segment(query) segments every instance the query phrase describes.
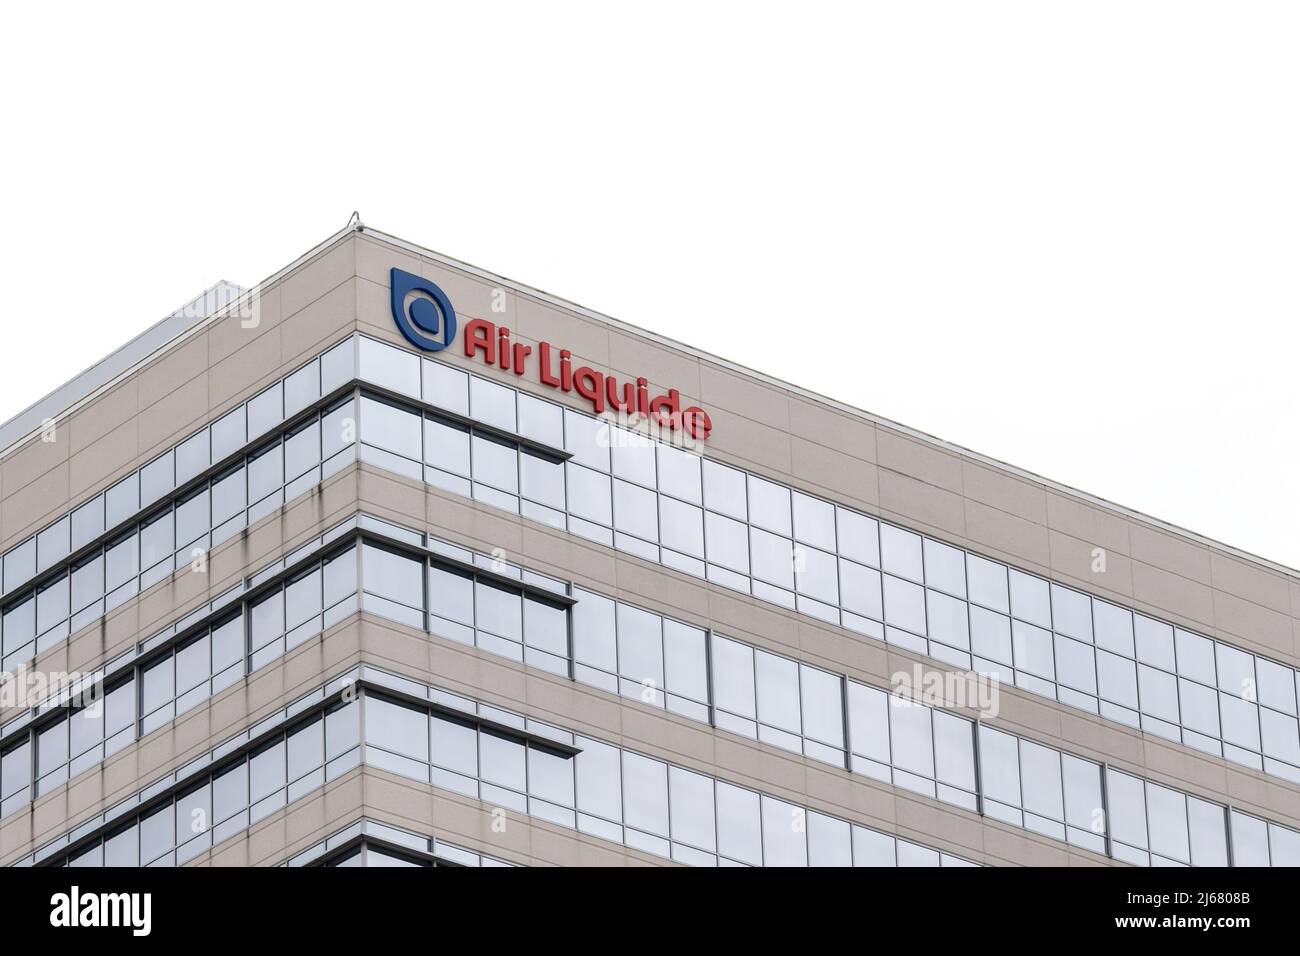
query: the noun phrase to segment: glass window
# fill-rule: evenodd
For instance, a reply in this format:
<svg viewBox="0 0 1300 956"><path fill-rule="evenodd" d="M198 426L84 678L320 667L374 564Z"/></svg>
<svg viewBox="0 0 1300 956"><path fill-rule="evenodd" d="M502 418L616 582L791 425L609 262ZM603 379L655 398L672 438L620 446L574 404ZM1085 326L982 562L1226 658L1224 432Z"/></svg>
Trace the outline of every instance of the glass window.
<svg viewBox="0 0 1300 956"><path fill-rule="evenodd" d="M923 569L922 540L919 535L891 525L882 523L880 527L880 534L882 569L893 574L897 574L917 582L924 582Z"/></svg>
<svg viewBox="0 0 1300 956"><path fill-rule="evenodd" d="M487 728L481 728L479 735L481 771L484 781L507 787L520 792L525 792L525 747L522 741Z"/></svg>
<svg viewBox="0 0 1300 956"><path fill-rule="evenodd" d="M972 606L970 610L970 621L972 641L971 649L976 655L1007 664L1012 663L1012 646L1010 620L1001 614L997 614L980 607Z"/></svg>
<svg viewBox="0 0 1300 956"><path fill-rule="evenodd" d="M432 762L441 767L469 777L478 777L478 733L476 727L468 722L449 715L433 714L430 719L432 750Z"/></svg>
<svg viewBox="0 0 1300 956"><path fill-rule="evenodd" d="M1190 862L1185 798L1183 794L1149 782L1146 786L1150 839L1150 850L1166 858L1182 862Z"/></svg>
<svg viewBox="0 0 1300 956"><path fill-rule="evenodd" d="M614 505L615 527L621 531L649 541L658 541L657 512L657 497L655 493L645 488L620 480L614 480Z"/></svg>
<svg viewBox="0 0 1300 956"><path fill-rule="evenodd" d="M826 551L835 552L836 548L835 529L835 507L830 503L796 491L793 495L794 538L800 541Z"/></svg>
<svg viewBox="0 0 1300 956"><path fill-rule="evenodd" d="M841 599L842 607L849 612L865 616L878 621L883 620L883 610L881 588L881 576L879 572L847 560L840 559L839 564L839 576L841 587Z"/></svg>
<svg viewBox="0 0 1300 956"><path fill-rule="evenodd" d="M617 623L619 666L619 674L631 680L660 690L663 686L663 660L662 653L661 620L658 616L620 602L617 607Z"/></svg>
<svg viewBox="0 0 1300 956"><path fill-rule="evenodd" d="M286 782L285 741L281 739L253 754L249 766L250 794L251 802L255 803L285 786Z"/></svg>
<svg viewBox="0 0 1300 956"><path fill-rule="evenodd" d="M244 466L240 466L213 481L211 489L211 499L212 519L214 524L219 524L242 512L247 505L246 492L246 475Z"/></svg>
<svg viewBox="0 0 1300 956"><path fill-rule="evenodd" d="M275 591L251 606L250 633L252 650L257 650L284 633L283 591Z"/></svg>
<svg viewBox="0 0 1300 956"><path fill-rule="evenodd" d="M532 742L527 749L529 794L562 807L574 807L574 771L572 757L567 754Z"/></svg>
<svg viewBox="0 0 1300 956"><path fill-rule="evenodd" d="M1048 582L1011 568L1010 579L1011 608L1013 616L1021 620L1046 628L1051 628L1051 612Z"/></svg>
<svg viewBox="0 0 1300 956"><path fill-rule="evenodd" d="M717 780L715 788L717 807L718 853L731 859L754 866L763 866L763 838L760 820L759 797L756 793Z"/></svg>
<svg viewBox="0 0 1300 956"><path fill-rule="evenodd" d="M1266 867L1270 865L1267 826L1263 821L1232 809L1229 813L1233 856L1233 865L1238 867L1249 866Z"/></svg>
<svg viewBox="0 0 1300 956"><path fill-rule="evenodd" d="M941 782L973 793L975 789L975 771L973 725L969 720L937 710L932 712L935 746L936 778Z"/></svg>
<svg viewBox="0 0 1300 956"><path fill-rule="evenodd" d="M1296 675L1292 669L1263 658L1257 658L1256 665L1258 681L1258 699L1260 704L1288 714L1296 715Z"/></svg>
<svg viewBox="0 0 1300 956"><path fill-rule="evenodd" d="M438 407L447 409L461 415L469 415L468 386L469 376L464 372L440 363L425 359L422 363L422 372L424 400Z"/></svg>
<svg viewBox="0 0 1300 956"><path fill-rule="evenodd" d="M284 447L285 476L288 480L304 474L321 462L320 422L312 419L286 437ZM401 430L400 447L391 447L390 449L416 461L420 460L419 429L419 420L409 413L399 412L404 426ZM397 442L396 431L393 437Z"/></svg>
<svg viewBox="0 0 1300 956"><path fill-rule="evenodd" d="M1143 780L1107 768L1107 791L1109 802L1111 832L1114 839L1133 847L1145 849L1147 845L1147 831Z"/></svg>
<svg viewBox="0 0 1300 956"><path fill-rule="evenodd" d="M815 548L800 544L795 549L796 582L798 591L815 599L833 605L839 603L839 589L837 577L837 562L833 555Z"/></svg>
<svg viewBox="0 0 1300 956"><path fill-rule="evenodd" d="M363 336L359 340L358 360L361 378L401 393L413 396L419 396L420 380L420 358L412 353Z"/></svg>
<svg viewBox="0 0 1300 956"><path fill-rule="evenodd" d="M1108 700L1136 710L1138 703L1136 666L1132 660L1124 658L1099 650L1096 656L1097 675L1100 695Z"/></svg>
<svg viewBox="0 0 1300 956"><path fill-rule="evenodd" d="M622 821L621 755L618 748L590 739L577 737L574 745L581 749L575 759L577 810L609 820Z"/></svg>
<svg viewBox="0 0 1300 956"><path fill-rule="evenodd" d="M664 546L685 554L699 558L704 557L704 546L703 513L700 508L677 501L671 498L661 496L659 501L660 531L660 540Z"/></svg>
<svg viewBox="0 0 1300 956"><path fill-rule="evenodd" d="M806 825L808 849L808 865L816 867L848 867L853 865L852 853L851 830L849 823L816 812L808 811Z"/></svg>
<svg viewBox="0 0 1300 956"><path fill-rule="evenodd" d="M749 502L749 521L757 526L787 537L791 536L791 505L789 489L750 474L747 478Z"/></svg>
<svg viewBox="0 0 1300 956"><path fill-rule="evenodd" d="M3 616L3 648L7 655L31 642L35 636L35 597L29 597L19 603L5 610Z"/></svg>
<svg viewBox="0 0 1300 956"><path fill-rule="evenodd" d="M142 863L150 863L175 846L175 820L174 805L168 803L142 818L140 822L140 858Z"/></svg>
<svg viewBox="0 0 1300 956"><path fill-rule="evenodd" d="M791 591L794 585L793 574L793 545L791 539L779 537L757 528L750 528L750 541L752 572L755 577Z"/></svg>
<svg viewBox="0 0 1300 956"><path fill-rule="evenodd" d="M430 608L436 615L473 627L474 615L473 576L460 570L445 568L434 563L429 570L429 584Z"/></svg>
<svg viewBox="0 0 1300 956"><path fill-rule="evenodd" d="M318 716L307 723L296 728L288 736L287 756L288 768L288 780L294 781L324 765L324 721Z"/></svg>
<svg viewBox="0 0 1300 956"><path fill-rule="evenodd" d="M714 692L716 706L736 715L749 718L755 718L755 699L753 649L748 646L715 634L713 645Z"/></svg>
<svg viewBox="0 0 1300 956"><path fill-rule="evenodd" d="M893 837L854 824L852 831L854 867L894 867L896 863L895 841Z"/></svg>
<svg viewBox="0 0 1300 956"><path fill-rule="evenodd" d="M568 656L567 614L564 607L530 595L525 595L523 603L524 617L524 633L527 645L564 657Z"/></svg>
<svg viewBox="0 0 1300 956"><path fill-rule="evenodd" d="M1214 687L1216 682L1214 655L1214 643L1208 639L1176 628L1175 634L1178 674Z"/></svg>
<svg viewBox="0 0 1300 956"><path fill-rule="evenodd" d="M855 681L848 681L848 691L850 738L854 753L884 764L890 764L889 727L889 695L881 690L863 685Z"/></svg>
<svg viewBox="0 0 1300 956"><path fill-rule="evenodd" d="M711 852L716 850L714 811L714 787L712 778L674 766L669 766L669 782L671 837L675 841Z"/></svg>
<svg viewBox="0 0 1300 956"><path fill-rule="evenodd" d="M801 663L800 668L800 690L802 705L803 732L807 737L830 745L837 748L843 748L843 703L842 679L837 676Z"/></svg>
<svg viewBox="0 0 1300 956"><path fill-rule="evenodd" d="M703 459L704 504L706 508L717 513L724 514L742 521L748 520L745 473L708 459Z"/></svg>
<svg viewBox="0 0 1300 956"><path fill-rule="evenodd" d="M890 696L889 719L893 762L896 767L926 778L934 778L934 763L930 708L895 696Z"/></svg>
<svg viewBox="0 0 1300 956"><path fill-rule="evenodd" d="M707 556L709 561L744 574L749 572L748 530L745 523L711 512L705 512L705 527L707 547Z"/></svg>
<svg viewBox="0 0 1300 956"><path fill-rule="evenodd" d="M470 476L470 430L467 426L430 417L424 420L424 461L430 465L439 469L465 477Z"/></svg>
<svg viewBox="0 0 1300 956"><path fill-rule="evenodd" d="M86 560L74 567L71 576L71 610L78 611L104 595L104 560L102 555L97 555Z"/></svg>
<svg viewBox="0 0 1300 956"><path fill-rule="evenodd" d="M967 574L971 600L988 608L1005 613L1009 613L1007 568L1003 565L975 555L967 554Z"/></svg>
<svg viewBox="0 0 1300 956"><path fill-rule="evenodd" d="M656 488L655 443L644 435L611 426L610 430L611 444L611 468L614 476L647 488Z"/></svg>
<svg viewBox="0 0 1300 956"><path fill-rule="evenodd" d="M242 616L236 616L225 622L214 627L211 634L212 658L213 672L218 673L241 660L245 652Z"/></svg>
<svg viewBox="0 0 1300 956"><path fill-rule="evenodd" d="M169 510L149 521L140 531L141 565L146 570L163 559L171 557L175 547L174 536L173 513Z"/></svg>
<svg viewBox="0 0 1300 956"><path fill-rule="evenodd" d="M807 867L807 853L805 837L806 826L804 810L791 804L763 795L762 800L763 860L765 867Z"/></svg>
<svg viewBox="0 0 1300 956"><path fill-rule="evenodd" d="M504 440L476 432L472 437L473 478L511 494L518 494L518 459L515 445Z"/></svg>
<svg viewBox="0 0 1300 956"><path fill-rule="evenodd" d="M410 411L368 396L363 396L361 400L361 437L364 442L417 461L422 459L420 418Z"/></svg>
<svg viewBox="0 0 1300 956"><path fill-rule="evenodd" d="M1136 613L1134 619L1136 651L1138 660L1144 663L1170 671L1175 670L1173 629L1170 625L1159 622Z"/></svg>
<svg viewBox="0 0 1300 956"><path fill-rule="evenodd" d="M985 797L1011 807L1019 807L1021 803L1020 776L1018 756L1018 742L1016 737L995 730L982 724L979 728L980 775Z"/></svg>
<svg viewBox="0 0 1300 956"><path fill-rule="evenodd" d="M1051 588L1052 616L1053 628L1058 633L1091 643L1093 639L1093 629L1091 613L1091 601L1088 596L1052 583Z"/></svg>
<svg viewBox="0 0 1300 956"><path fill-rule="evenodd" d="M755 650L755 671L757 694L758 717L761 722L796 734L800 733L799 667L795 662L760 650Z"/></svg>
<svg viewBox="0 0 1300 956"><path fill-rule="evenodd" d="M250 460L248 467L248 497L251 502L255 503L284 485L283 470L283 449L281 443L277 443L263 450Z"/></svg>
<svg viewBox="0 0 1300 956"><path fill-rule="evenodd" d="M665 686L667 690L700 702L708 700L707 682L706 634L703 630L666 618L663 623Z"/></svg>
<svg viewBox="0 0 1300 956"><path fill-rule="evenodd" d="M174 673L174 661L170 654L146 667L143 673L142 708L144 714L148 715L161 706L173 700L175 696Z"/></svg>
<svg viewBox="0 0 1300 956"><path fill-rule="evenodd" d="M124 478L105 493L105 522L106 530L117 525L138 511L140 506L139 491L139 473L134 473ZM6 555L6 565L9 560Z"/></svg>
<svg viewBox="0 0 1300 956"><path fill-rule="evenodd" d="M424 608L422 573L422 562L390 550L366 543L362 547L362 574L363 586L366 591L413 608Z"/></svg>
<svg viewBox="0 0 1300 956"><path fill-rule="evenodd" d="M521 392L517 394L519 434L557 449L563 448L563 416L561 407Z"/></svg>
<svg viewBox="0 0 1300 956"><path fill-rule="evenodd" d="M211 656L209 635L205 634L187 644L176 651L176 690L179 695L197 686L209 678Z"/></svg>
<svg viewBox="0 0 1300 956"><path fill-rule="evenodd" d="M1177 681L1172 675L1145 665L1139 665L1138 670L1139 693L1143 712L1172 723L1177 723L1179 719Z"/></svg>
<svg viewBox="0 0 1300 956"><path fill-rule="evenodd" d="M176 540L179 548L192 543L212 527L209 503L209 491L205 488L182 502L178 503L176 511Z"/></svg>
<svg viewBox="0 0 1300 956"><path fill-rule="evenodd" d="M1254 656L1224 644L1214 643L1216 654L1218 685L1221 690L1247 700L1254 700L1256 696L1256 684L1254 662Z"/></svg>
<svg viewBox="0 0 1300 956"><path fill-rule="evenodd" d="M516 432L515 390L476 376L470 376L470 415L475 419L511 432Z"/></svg>
<svg viewBox="0 0 1300 956"><path fill-rule="evenodd" d="M1130 658L1134 656L1133 615L1131 611L1094 598L1092 602L1096 646Z"/></svg>
<svg viewBox="0 0 1300 956"><path fill-rule="evenodd" d="M878 568L880 563L878 525L874 519L847 509L836 507L837 535L839 554L859 563Z"/></svg>
<svg viewBox="0 0 1300 956"><path fill-rule="evenodd" d="M611 490L609 477L569 462L566 467L566 475L569 505L569 511L579 517L607 526L611 525Z"/></svg>
<svg viewBox="0 0 1300 956"><path fill-rule="evenodd" d="M571 610L575 660L611 672L617 671L615 643L615 607L614 602L602 596L575 588L573 595L577 601Z"/></svg>
<svg viewBox="0 0 1300 956"><path fill-rule="evenodd" d="M522 642L522 610L521 593L488 582L476 580L475 585L477 626L481 629L515 642Z"/></svg>
<svg viewBox="0 0 1300 956"><path fill-rule="evenodd" d="M1065 821L1072 827L1098 835L1104 832L1104 818L1101 789L1100 767L1096 764L1064 753L1061 758L1064 789Z"/></svg>
<svg viewBox="0 0 1300 956"><path fill-rule="evenodd" d="M36 628L38 634L42 634L56 625L64 622L69 615L70 587L70 577L64 576L41 587L37 595L37 615Z"/></svg>
<svg viewBox="0 0 1300 956"><path fill-rule="evenodd" d="M602 472L609 472L610 466L609 443L605 423L583 416L566 409L564 414L566 438L565 449L572 453L574 462Z"/></svg>
<svg viewBox="0 0 1300 956"><path fill-rule="evenodd" d="M522 448L519 456L520 468L520 492L525 498L557 510L563 510L565 506L564 466L561 461L550 459Z"/></svg>
<svg viewBox="0 0 1300 956"><path fill-rule="evenodd" d="M883 578L884 608L887 622L921 635L926 634L924 588L886 573Z"/></svg>
<svg viewBox="0 0 1300 956"><path fill-rule="evenodd" d="M1178 682L1181 715L1183 724L1194 731L1214 737L1219 736L1218 694L1209 688L1188 680L1180 678Z"/></svg>
<svg viewBox="0 0 1300 956"><path fill-rule="evenodd" d="M926 596L929 636L951 647L966 648L970 646L966 603L932 590L926 590Z"/></svg>
<svg viewBox="0 0 1300 956"><path fill-rule="evenodd" d="M926 585L963 598L966 594L965 564L964 553L960 550L927 538L923 542L923 547Z"/></svg>
<svg viewBox="0 0 1300 956"><path fill-rule="evenodd" d="M1093 646L1058 635L1055 641L1055 659L1057 678L1061 684L1090 695L1097 694L1096 677L1096 665Z"/></svg>
<svg viewBox="0 0 1300 956"><path fill-rule="evenodd" d="M644 832L665 838L669 836L667 764L624 750L623 766L624 823Z"/></svg>
<svg viewBox="0 0 1300 956"><path fill-rule="evenodd" d="M142 468L140 472L141 504L146 506L162 497L175 488L174 457L173 451L168 451Z"/></svg>
<svg viewBox="0 0 1300 956"><path fill-rule="evenodd" d="M322 611L321 568L318 566L310 570L299 574L287 583L285 591L286 613L286 627L290 629L316 615ZM415 569L414 591L420 595L420 606L423 606L418 565Z"/></svg>
<svg viewBox="0 0 1300 956"><path fill-rule="evenodd" d="M213 779L213 822L221 822L249 805L248 792L248 764L242 761L229 769L219 774Z"/></svg>
<svg viewBox="0 0 1300 956"><path fill-rule="evenodd" d="M1064 820L1060 759L1058 751L1021 739L1020 744L1020 766L1023 806L1026 810L1052 820Z"/></svg>
<svg viewBox="0 0 1300 956"><path fill-rule="evenodd" d="M71 518L71 546L74 550L88 543L101 535L106 530L105 518L104 495L96 497L73 512Z"/></svg>
<svg viewBox="0 0 1300 956"><path fill-rule="evenodd" d="M1018 669L1050 680L1054 678L1052 639L1051 632L1027 624L1020 620L1013 620L1013 639L1015 658L1015 664Z"/></svg>
<svg viewBox="0 0 1300 956"><path fill-rule="evenodd" d="M212 456L214 463L221 461L234 452L246 443L246 429L245 406L239 405L211 425Z"/></svg>
<svg viewBox="0 0 1300 956"><path fill-rule="evenodd" d="M702 505L701 463L700 456L665 444L657 444L658 466L658 488L663 493L696 505Z"/></svg>

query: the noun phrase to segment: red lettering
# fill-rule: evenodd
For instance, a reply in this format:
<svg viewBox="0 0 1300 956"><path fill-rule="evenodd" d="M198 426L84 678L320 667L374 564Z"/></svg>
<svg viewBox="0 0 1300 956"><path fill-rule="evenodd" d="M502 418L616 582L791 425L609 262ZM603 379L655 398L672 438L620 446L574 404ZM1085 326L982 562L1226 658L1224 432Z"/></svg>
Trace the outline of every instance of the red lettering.
<svg viewBox="0 0 1300 956"><path fill-rule="evenodd" d="M465 325L464 342L465 355L472 358L479 349L483 352L483 359L488 365L496 364L496 330L494 324L486 320L474 319Z"/></svg>

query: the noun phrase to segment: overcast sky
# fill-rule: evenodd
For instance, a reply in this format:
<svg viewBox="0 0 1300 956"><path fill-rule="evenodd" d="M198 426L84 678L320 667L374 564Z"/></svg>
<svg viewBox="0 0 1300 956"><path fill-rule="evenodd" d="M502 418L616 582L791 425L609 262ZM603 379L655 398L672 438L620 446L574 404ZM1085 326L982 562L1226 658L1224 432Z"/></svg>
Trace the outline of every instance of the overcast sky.
<svg viewBox="0 0 1300 956"><path fill-rule="evenodd" d="M1297 319L1300 303L1300 13L1293 3L646 3L640 17L615 4L365 4L9 5L0 30L4 276L8 298L0 360L0 418L8 418L219 279L254 284L344 225L355 208L367 224L1292 567L1300 566L1300 508L1296 507Z"/></svg>

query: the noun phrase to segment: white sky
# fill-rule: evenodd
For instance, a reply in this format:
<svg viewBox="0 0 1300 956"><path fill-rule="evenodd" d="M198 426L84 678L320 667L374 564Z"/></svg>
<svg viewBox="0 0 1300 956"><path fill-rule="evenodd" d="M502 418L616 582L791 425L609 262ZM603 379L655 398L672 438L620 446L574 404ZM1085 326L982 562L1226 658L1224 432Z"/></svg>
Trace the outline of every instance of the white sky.
<svg viewBox="0 0 1300 956"><path fill-rule="evenodd" d="M343 225L354 208L370 225L1255 553L1300 568L1296 374L1300 278L1300 7L1277 3L653 3L638 17L613 4L393 4L356 0L350 6L222 3L209 6L9 5L0 35L0 173L6 222L0 268L9 297L0 357L0 418L8 418L220 278L255 283Z"/></svg>

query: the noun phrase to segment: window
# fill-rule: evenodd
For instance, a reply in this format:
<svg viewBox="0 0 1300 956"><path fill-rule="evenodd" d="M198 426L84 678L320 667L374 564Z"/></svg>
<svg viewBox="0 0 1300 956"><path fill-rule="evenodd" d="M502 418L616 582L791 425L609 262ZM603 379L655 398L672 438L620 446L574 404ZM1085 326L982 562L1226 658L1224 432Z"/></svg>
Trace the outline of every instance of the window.
<svg viewBox="0 0 1300 956"><path fill-rule="evenodd" d="M1091 601L1088 596L1055 584L1051 584L1052 624L1055 632L1089 643L1093 642L1093 630Z"/></svg>
<svg viewBox="0 0 1300 956"><path fill-rule="evenodd" d="M478 777L478 733L475 725L451 716L435 714L430 717L432 761L435 765L468 777Z"/></svg>
<svg viewBox="0 0 1300 956"><path fill-rule="evenodd" d="M745 523L710 512L705 512L705 526L707 546L707 556L709 561L744 574L749 572L748 530Z"/></svg>
<svg viewBox="0 0 1300 956"><path fill-rule="evenodd" d="M669 836L667 764L645 757L624 750L622 755L623 777L624 821L626 825L656 836L665 838Z"/></svg>
<svg viewBox="0 0 1300 956"><path fill-rule="evenodd" d="M793 505L794 533L795 539L819 549L834 553L836 549L835 528L835 507L830 503L799 492L793 492Z"/></svg>
<svg viewBox="0 0 1300 956"><path fill-rule="evenodd" d="M924 582L921 536L887 524L880 524L880 538L882 570L919 582Z"/></svg>
<svg viewBox="0 0 1300 956"><path fill-rule="evenodd" d="M714 783L711 778L672 765L669 769L669 788L671 835L673 841L711 852L716 850L714 810Z"/></svg>
<svg viewBox="0 0 1300 956"><path fill-rule="evenodd" d="M770 867L802 867L807 865L807 852L805 838L805 810L764 795L762 801L763 865Z"/></svg>
<svg viewBox="0 0 1300 956"><path fill-rule="evenodd" d="M515 390L476 376L470 376L470 415L478 420L510 432L516 432Z"/></svg>
<svg viewBox="0 0 1300 956"><path fill-rule="evenodd" d="M964 598L966 593L965 553L952 547L927 538L923 542L923 551L925 571L925 582L927 587L939 589L949 594Z"/></svg>
<svg viewBox="0 0 1300 956"><path fill-rule="evenodd" d="M695 507L661 495L659 500L660 540L664 547L698 558L704 558L704 538L703 517L706 513ZM744 568L748 570L748 556L746 551Z"/></svg>
<svg viewBox="0 0 1300 956"><path fill-rule="evenodd" d="M567 754L533 743L527 747L528 779L529 791L531 795L561 807L572 808L574 804L574 772L572 758Z"/></svg>
<svg viewBox="0 0 1300 956"><path fill-rule="evenodd" d="M1214 645L1209 639L1177 629L1175 633L1177 662L1179 674L1210 686L1215 686L1216 682L1214 654Z"/></svg>
<svg viewBox="0 0 1300 956"><path fill-rule="evenodd" d="M717 808L718 850L720 855L753 866L763 866L763 835L760 821L759 794L717 780L715 784Z"/></svg>
<svg viewBox="0 0 1300 956"><path fill-rule="evenodd" d="M1011 606L1012 615L1020 620L1051 629L1051 615L1049 591L1047 582L1015 570L1010 569L1010 584Z"/></svg>
<svg viewBox="0 0 1300 956"><path fill-rule="evenodd" d="M371 695L366 702L365 727L366 743L418 760L427 762L429 758L427 719L423 711Z"/></svg>
<svg viewBox="0 0 1300 956"><path fill-rule="evenodd" d="M516 398L518 406L518 430L520 434L555 448L563 448L563 410L558 406L523 393L517 393Z"/></svg>
<svg viewBox="0 0 1300 956"><path fill-rule="evenodd" d="M575 661L587 664L614 673L617 669L615 634L615 605L608 598L575 588L574 595L577 601L572 610Z"/></svg>
<svg viewBox="0 0 1300 956"><path fill-rule="evenodd" d="M402 554L364 542L362 546L362 575L363 587L367 592L396 602L411 608L424 608L422 562Z"/></svg>
<svg viewBox="0 0 1300 956"><path fill-rule="evenodd" d="M514 444L501 439L476 432L472 437L473 479L511 494L518 494L518 464L516 448Z"/></svg>
<svg viewBox="0 0 1300 956"><path fill-rule="evenodd" d="M478 628L517 643L522 642L522 605L520 592L480 580L475 580L476 616Z"/></svg>
<svg viewBox="0 0 1300 956"><path fill-rule="evenodd" d="M429 465L462 477L470 477L470 431L468 427L434 417L424 419L424 461Z"/></svg>
<svg viewBox="0 0 1300 956"><path fill-rule="evenodd" d="M874 519L837 506L836 511L837 535L839 555L859 563L878 568L880 564L878 524Z"/></svg>
<svg viewBox="0 0 1300 956"><path fill-rule="evenodd" d="M662 706L662 699L659 693L663 687L663 655L660 617L626 604L619 603L617 607L618 662L620 675L634 683L624 692L642 697L646 690L654 690L653 697L645 702Z"/></svg>
<svg viewBox="0 0 1300 956"><path fill-rule="evenodd" d="M706 509L743 521L747 520L746 477L744 473L708 459L703 459L703 470L704 502Z"/></svg>
<svg viewBox="0 0 1300 956"><path fill-rule="evenodd" d="M481 774L484 781L503 786L521 793L525 792L526 767L525 756L525 747L522 741L494 730L482 727L479 737Z"/></svg>
<svg viewBox="0 0 1300 956"><path fill-rule="evenodd" d="M883 587L885 619L888 623L922 635L926 634L924 588L886 573L883 578Z"/></svg>
<svg viewBox="0 0 1300 956"><path fill-rule="evenodd" d="M662 493L692 504L702 505L701 464L700 457L689 452L660 443L657 447L658 463L658 487Z"/></svg>

